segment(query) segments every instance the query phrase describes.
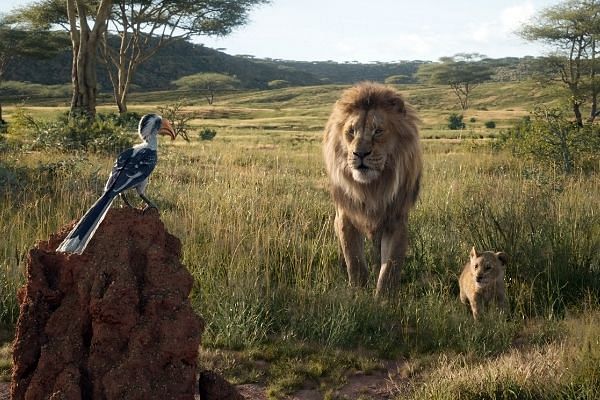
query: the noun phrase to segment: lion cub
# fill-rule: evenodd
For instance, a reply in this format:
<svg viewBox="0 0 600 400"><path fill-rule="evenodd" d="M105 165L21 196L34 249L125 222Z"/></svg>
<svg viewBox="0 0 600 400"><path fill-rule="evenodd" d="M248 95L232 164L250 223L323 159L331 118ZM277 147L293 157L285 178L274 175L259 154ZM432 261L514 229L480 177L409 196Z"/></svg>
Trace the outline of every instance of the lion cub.
<svg viewBox="0 0 600 400"><path fill-rule="evenodd" d="M474 318L477 319L479 314L483 312L485 308L492 300L496 302L499 307L505 309L505 295L504 276L505 268L508 258L507 254L503 252L497 252L485 251L478 254L474 246L470 253L470 261L465 265L463 270L459 279L460 295L461 302L470 306Z"/></svg>

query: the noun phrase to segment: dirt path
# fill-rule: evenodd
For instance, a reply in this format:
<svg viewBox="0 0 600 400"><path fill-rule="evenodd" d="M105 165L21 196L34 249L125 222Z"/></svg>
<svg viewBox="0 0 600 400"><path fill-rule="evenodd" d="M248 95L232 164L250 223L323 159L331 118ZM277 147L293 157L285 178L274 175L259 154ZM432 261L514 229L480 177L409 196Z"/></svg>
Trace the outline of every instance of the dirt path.
<svg viewBox="0 0 600 400"><path fill-rule="evenodd" d="M344 399L355 399L360 397L364 399L383 400L392 399L403 391L397 385L402 382L406 383L404 379L400 377L399 369L399 365L395 363L389 363L385 369L375 371L369 374L361 373L361 372L348 375L346 384L334 392L335 398ZM254 384L244 384L236 386L240 393L248 400L267 400L266 387ZM315 389L302 389L289 396L289 400L323 400L324 394ZM10 384L7 382L0 382L0 400L10 400ZM198 394L195 399L200 399Z"/></svg>
<svg viewBox="0 0 600 400"><path fill-rule="evenodd" d="M403 393L406 393L408 388L407 379L401 376L401 365L396 362L390 362L385 365L385 368L369 373L358 372L351 374L346 377L346 383L338 389L333 392L334 398L343 399L354 399L358 398L378 400L383 400L392 399ZM237 385L237 387L241 394L248 400L267 400L266 389L264 386L252 384ZM301 389L289 396L288 400L323 400L324 394L315 389Z"/></svg>

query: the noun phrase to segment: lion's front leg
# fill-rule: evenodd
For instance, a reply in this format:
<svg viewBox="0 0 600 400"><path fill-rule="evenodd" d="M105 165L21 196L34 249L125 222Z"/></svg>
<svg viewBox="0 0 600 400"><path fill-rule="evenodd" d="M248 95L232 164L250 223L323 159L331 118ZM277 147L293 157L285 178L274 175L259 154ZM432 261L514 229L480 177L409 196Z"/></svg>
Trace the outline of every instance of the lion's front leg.
<svg viewBox="0 0 600 400"><path fill-rule="evenodd" d="M401 268L404 260L408 245L407 230L407 223L403 220L396 225L391 231L384 231L381 241L381 267L377 283L376 292L377 297L389 292L397 287L399 283Z"/></svg>
<svg viewBox="0 0 600 400"><path fill-rule="evenodd" d="M335 222L335 229L343 255L348 274L350 285L364 287L367 283L368 273L366 265L366 261L364 251L364 237L355 227L347 217L337 212Z"/></svg>

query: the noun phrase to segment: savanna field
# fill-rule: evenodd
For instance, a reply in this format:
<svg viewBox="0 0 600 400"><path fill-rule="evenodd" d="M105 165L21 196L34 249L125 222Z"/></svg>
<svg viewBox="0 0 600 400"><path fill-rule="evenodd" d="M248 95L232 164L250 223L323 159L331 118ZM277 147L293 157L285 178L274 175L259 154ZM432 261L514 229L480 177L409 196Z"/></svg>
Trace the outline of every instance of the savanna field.
<svg viewBox="0 0 600 400"><path fill-rule="evenodd" d="M144 113L186 97L186 111L199 113L191 122L190 141L159 142L159 162L146 193L158 203L165 226L183 242L183 261L195 279L191 302L207 324L200 355L201 366L220 371L230 382L262 388L271 400L307 393L325 399L379 399L600 399L600 158L596 156L567 176L558 166L525 157L517 157L500 145L502 134L529 114L536 104L557 105L551 92L533 83L485 83L473 92L470 109L464 113L465 130L448 130L447 116L457 111L456 100L447 87L414 85L396 86L419 111L424 164L421 196L409 218L410 243L399 292L381 302L373 299L377 270L372 267L368 290L348 288L346 273L338 265L338 247L333 228L334 209L329 197L321 150L322 130L336 98L346 86L333 85L219 94L212 105L193 93L167 92L133 95L130 111ZM0 371L4 381L10 380L12 330L18 316L17 290L22 284L28 249L83 214L101 192L118 149L113 152L65 152L55 149L33 150L26 146L34 140L18 122L30 117L43 122L68 110L68 105L50 101L3 105L4 118L13 125L0 149L0 320L3 326ZM510 311L506 314L492 312L476 323L458 299L458 277L473 245L479 250L505 251L509 257L506 280ZM359 377L367 382L370 375L382 378L350 392L345 389ZM210 140L200 140L198 132L210 128L218 134ZM114 112L109 98L99 113Z"/></svg>

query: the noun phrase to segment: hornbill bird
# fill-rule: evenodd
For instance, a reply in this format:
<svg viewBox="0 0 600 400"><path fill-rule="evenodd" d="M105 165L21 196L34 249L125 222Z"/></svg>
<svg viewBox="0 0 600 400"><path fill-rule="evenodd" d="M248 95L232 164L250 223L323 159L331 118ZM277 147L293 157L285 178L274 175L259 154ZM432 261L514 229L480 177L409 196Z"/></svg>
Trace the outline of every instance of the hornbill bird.
<svg viewBox="0 0 600 400"><path fill-rule="evenodd" d="M103 194L99 198L89 209L66 237L56 250L58 252L66 252L78 254L82 254L107 212L116 196L120 195L127 206L132 207L124 193L127 189L135 188L140 197L148 205L143 209L156 208L155 204L144 195L149 176L157 164L157 156L158 134L171 136L174 140L176 134L171 124L160 116L156 114L146 114L139 121L138 132L143 142L120 153L115 161L112 171L106 183Z"/></svg>

